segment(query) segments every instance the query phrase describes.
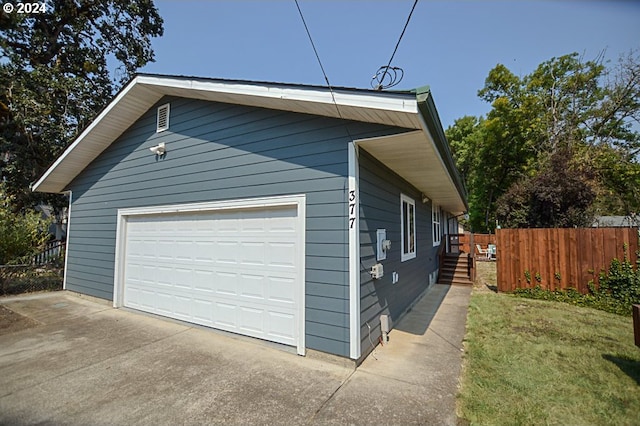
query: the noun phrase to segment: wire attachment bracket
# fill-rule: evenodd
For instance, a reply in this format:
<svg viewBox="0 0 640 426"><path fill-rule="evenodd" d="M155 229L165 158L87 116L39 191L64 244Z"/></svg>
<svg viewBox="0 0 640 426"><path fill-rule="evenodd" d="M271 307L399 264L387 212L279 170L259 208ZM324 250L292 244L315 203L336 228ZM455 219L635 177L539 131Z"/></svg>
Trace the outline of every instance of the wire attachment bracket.
<svg viewBox="0 0 640 426"><path fill-rule="evenodd" d="M371 87L375 90L381 90L390 88L395 86L400 83L404 75L404 71L401 67L381 66L376 72L371 81Z"/></svg>

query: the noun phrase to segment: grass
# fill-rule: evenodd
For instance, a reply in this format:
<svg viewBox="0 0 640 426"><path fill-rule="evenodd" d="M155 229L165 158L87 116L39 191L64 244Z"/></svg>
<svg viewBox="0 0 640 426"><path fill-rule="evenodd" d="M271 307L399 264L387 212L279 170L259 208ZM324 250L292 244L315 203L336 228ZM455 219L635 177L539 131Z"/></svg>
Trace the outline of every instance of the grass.
<svg viewBox="0 0 640 426"><path fill-rule="evenodd" d="M528 425L532 424L595 425L607 424L624 425L638 424L640 409L640 349L634 346L632 319L592 309L555 302L518 298L505 294L497 294L486 289L495 275L495 264L479 262L478 283L471 297L465 342L465 363L458 403L459 415L472 424L491 424Z"/></svg>

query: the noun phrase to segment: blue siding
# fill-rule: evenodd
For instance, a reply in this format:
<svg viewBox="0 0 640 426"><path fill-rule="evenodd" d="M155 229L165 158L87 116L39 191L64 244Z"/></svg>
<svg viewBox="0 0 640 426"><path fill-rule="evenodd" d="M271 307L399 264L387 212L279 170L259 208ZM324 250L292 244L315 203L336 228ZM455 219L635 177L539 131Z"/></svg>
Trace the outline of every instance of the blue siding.
<svg viewBox="0 0 640 426"><path fill-rule="evenodd" d="M306 193L306 347L345 356L349 355L348 245L346 196L348 163L347 144L351 139L391 134L403 129L258 108L176 98L165 98L145 114L82 172L69 186L73 193L69 239L67 289L107 299L113 298L114 265L117 209L123 208L247 198ZM170 130L155 134L156 106L171 101ZM148 148L160 142L166 142L167 152L165 159L155 159Z"/></svg>
<svg viewBox="0 0 640 426"><path fill-rule="evenodd" d="M361 291L361 345L363 357L371 351L368 322L371 328L371 341L377 342L380 335L380 326L379 315L388 314L394 324L411 304L429 285L428 276L438 268L437 247L433 246L432 234L431 203L422 204L420 192L361 148L359 154L360 229ZM416 210L416 258L401 262L401 213L400 201L402 193L414 199ZM384 268L384 277L374 281L369 273L372 265L376 264L376 232L378 228L386 229L387 239L391 240L392 244L385 260L380 261ZM399 282L392 285L392 274L395 270L399 275Z"/></svg>

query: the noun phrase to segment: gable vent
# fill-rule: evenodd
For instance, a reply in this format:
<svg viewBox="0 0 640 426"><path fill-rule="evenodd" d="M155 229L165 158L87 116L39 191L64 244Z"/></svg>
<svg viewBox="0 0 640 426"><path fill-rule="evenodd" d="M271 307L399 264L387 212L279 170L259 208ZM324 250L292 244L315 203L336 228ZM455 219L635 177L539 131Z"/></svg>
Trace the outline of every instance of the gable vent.
<svg viewBox="0 0 640 426"><path fill-rule="evenodd" d="M169 119L170 105L168 103L157 108L157 128L156 133L161 132L167 130L169 127Z"/></svg>

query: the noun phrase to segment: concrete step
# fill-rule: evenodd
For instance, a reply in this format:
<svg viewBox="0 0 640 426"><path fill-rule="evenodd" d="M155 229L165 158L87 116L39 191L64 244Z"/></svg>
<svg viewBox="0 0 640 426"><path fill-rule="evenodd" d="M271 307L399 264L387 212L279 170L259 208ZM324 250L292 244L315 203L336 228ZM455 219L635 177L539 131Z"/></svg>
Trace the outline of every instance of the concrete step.
<svg viewBox="0 0 640 426"><path fill-rule="evenodd" d="M468 286L473 284L468 275L469 269L469 258L467 254L455 255L449 255L444 256L442 267L440 271L438 282L442 284L451 285L463 285Z"/></svg>
<svg viewBox="0 0 640 426"><path fill-rule="evenodd" d="M445 265L447 264L443 265L441 269L444 270L468 270L468 265Z"/></svg>
<svg viewBox="0 0 640 426"><path fill-rule="evenodd" d="M468 265L443 265L440 270L459 271L467 271L469 270Z"/></svg>
<svg viewBox="0 0 640 426"><path fill-rule="evenodd" d="M448 280L454 279L465 280L469 280L468 274L464 273L442 273L441 271L440 275L440 279L450 279Z"/></svg>
<svg viewBox="0 0 640 426"><path fill-rule="evenodd" d="M443 261L444 264L467 264L469 263L469 259L465 257L466 258L444 258Z"/></svg>
<svg viewBox="0 0 640 426"><path fill-rule="evenodd" d="M452 280L441 279L437 281L439 284L450 285L459 285L470 286L474 283L470 280L458 280L460 279Z"/></svg>
<svg viewBox="0 0 640 426"><path fill-rule="evenodd" d="M466 266L470 263L466 261L452 261L444 260L443 263L443 265L462 265Z"/></svg>

